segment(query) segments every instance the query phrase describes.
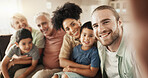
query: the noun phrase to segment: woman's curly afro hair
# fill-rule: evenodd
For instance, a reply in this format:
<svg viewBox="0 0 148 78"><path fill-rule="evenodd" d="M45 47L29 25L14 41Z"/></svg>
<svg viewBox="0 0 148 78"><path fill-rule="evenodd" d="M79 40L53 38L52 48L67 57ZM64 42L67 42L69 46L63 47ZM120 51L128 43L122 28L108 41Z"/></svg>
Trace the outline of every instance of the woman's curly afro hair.
<svg viewBox="0 0 148 78"><path fill-rule="evenodd" d="M76 20L80 19L80 14L82 13L82 9L77 5L76 4L67 2L68 3L63 4L65 5L61 7L59 7L55 10L57 11L53 11L52 23L54 28L57 30L62 29L60 28L64 29L63 26L63 21L68 18L71 18Z"/></svg>

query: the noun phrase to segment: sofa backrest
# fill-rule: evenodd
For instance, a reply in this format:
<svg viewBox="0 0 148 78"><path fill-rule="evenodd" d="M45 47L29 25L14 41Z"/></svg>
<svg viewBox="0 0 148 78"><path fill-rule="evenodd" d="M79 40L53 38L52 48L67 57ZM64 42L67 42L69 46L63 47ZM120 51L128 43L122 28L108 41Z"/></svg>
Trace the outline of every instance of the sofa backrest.
<svg viewBox="0 0 148 78"><path fill-rule="evenodd" d="M5 54L5 51L9 43L11 36L12 35L3 35L1 36L0 37L0 62L2 60Z"/></svg>

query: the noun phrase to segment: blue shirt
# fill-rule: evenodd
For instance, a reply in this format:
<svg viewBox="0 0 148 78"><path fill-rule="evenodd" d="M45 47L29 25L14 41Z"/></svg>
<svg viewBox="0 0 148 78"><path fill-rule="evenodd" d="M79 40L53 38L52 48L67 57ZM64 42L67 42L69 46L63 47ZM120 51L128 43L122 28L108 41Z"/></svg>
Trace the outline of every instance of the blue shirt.
<svg viewBox="0 0 148 78"><path fill-rule="evenodd" d="M83 45L79 45L75 47L74 47L73 51L72 56L73 61L79 64L88 65L92 64L91 65L91 67L99 68L98 67L100 66L100 61L97 48L94 46L88 50L85 51L81 49L81 46Z"/></svg>

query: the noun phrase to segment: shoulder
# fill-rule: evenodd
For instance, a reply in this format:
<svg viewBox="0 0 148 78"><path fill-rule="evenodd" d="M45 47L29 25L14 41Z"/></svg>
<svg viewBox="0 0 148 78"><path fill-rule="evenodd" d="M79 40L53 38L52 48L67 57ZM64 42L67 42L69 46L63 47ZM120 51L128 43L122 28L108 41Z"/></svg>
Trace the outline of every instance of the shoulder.
<svg viewBox="0 0 148 78"><path fill-rule="evenodd" d="M98 50L96 46L93 46L90 51L91 51L91 54L94 55L98 55Z"/></svg>
<svg viewBox="0 0 148 78"><path fill-rule="evenodd" d="M38 36L43 36L43 35L39 30L32 28L32 36L35 36L33 35Z"/></svg>
<svg viewBox="0 0 148 78"><path fill-rule="evenodd" d="M73 41L71 36L66 33L64 36L64 40L63 43L67 42L70 43Z"/></svg>
<svg viewBox="0 0 148 78"><path fill-rule="evenodd" d="M33 43L32 50L38 50L37 45L36 47Z"/></svg>
<svg viewBox="0 0 148 78"><path fill-rule="evenodd" d="M94 51L97 51L98 53L98 48L95 46L94 45L91 49Z"/></svg>
<svg viewBox="0 0 148 78"><path fill-rule="evenodd" d="M73 48L74 50L77 49L81 49L82 44L81 46L80 44L78 45Z"/></svg>
<svg viewBox="0 0 148 78"><path fill-rule="evenodd" d="M68 38L69 39L73 38L69 35L68 34L67 32L64 36L65 40L66 39Z"/></svg>
<svg viewBox="0 0 148 78"><path fill-rule="evenodd" d="M62 36L66 34L66 32L62 29L60 30L55 31L58 33L56 34L60 34Z"/></svg>
<svg viewBox="0 0 148 78"><path fill-rule="evenodd" d="M15 51L19 49L19 46L18 48L15 44L11 46L9 51L14 51L15 49Z"/></svg>
<svg viewBox="0 0 148 78"><path fill-rule="evenodd" d="M19 51L19 46L18 48L15 44L13 45L12 45L8 51L8 52L7 56L12 57L13 54L17 54Z"/></svg>

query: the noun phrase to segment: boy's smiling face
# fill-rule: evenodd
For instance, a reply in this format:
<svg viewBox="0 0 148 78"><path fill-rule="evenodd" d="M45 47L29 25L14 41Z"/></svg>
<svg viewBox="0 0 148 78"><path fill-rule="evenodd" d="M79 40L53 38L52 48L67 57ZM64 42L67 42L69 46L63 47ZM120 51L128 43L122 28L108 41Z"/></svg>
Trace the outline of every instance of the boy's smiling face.
<svg viewBox="0 0 148 78"><path fill-rule="evenodd" d="M95 41L95 36L93 32L93 30L87 28L83 28L85 29L82 29L81 36L80 35L80 40L82 44L82 49L85 48L85 50L90 49L94 43Z"/></svg>
<svg viewBox="0 0 148 78"><path fill-rule="evenodd" d="M28 38L20 40L20 42L16 44L20 49L22 53L27 53L31 51L29 50L31 50L33 45L32 40L31 38Z"/></svg>

